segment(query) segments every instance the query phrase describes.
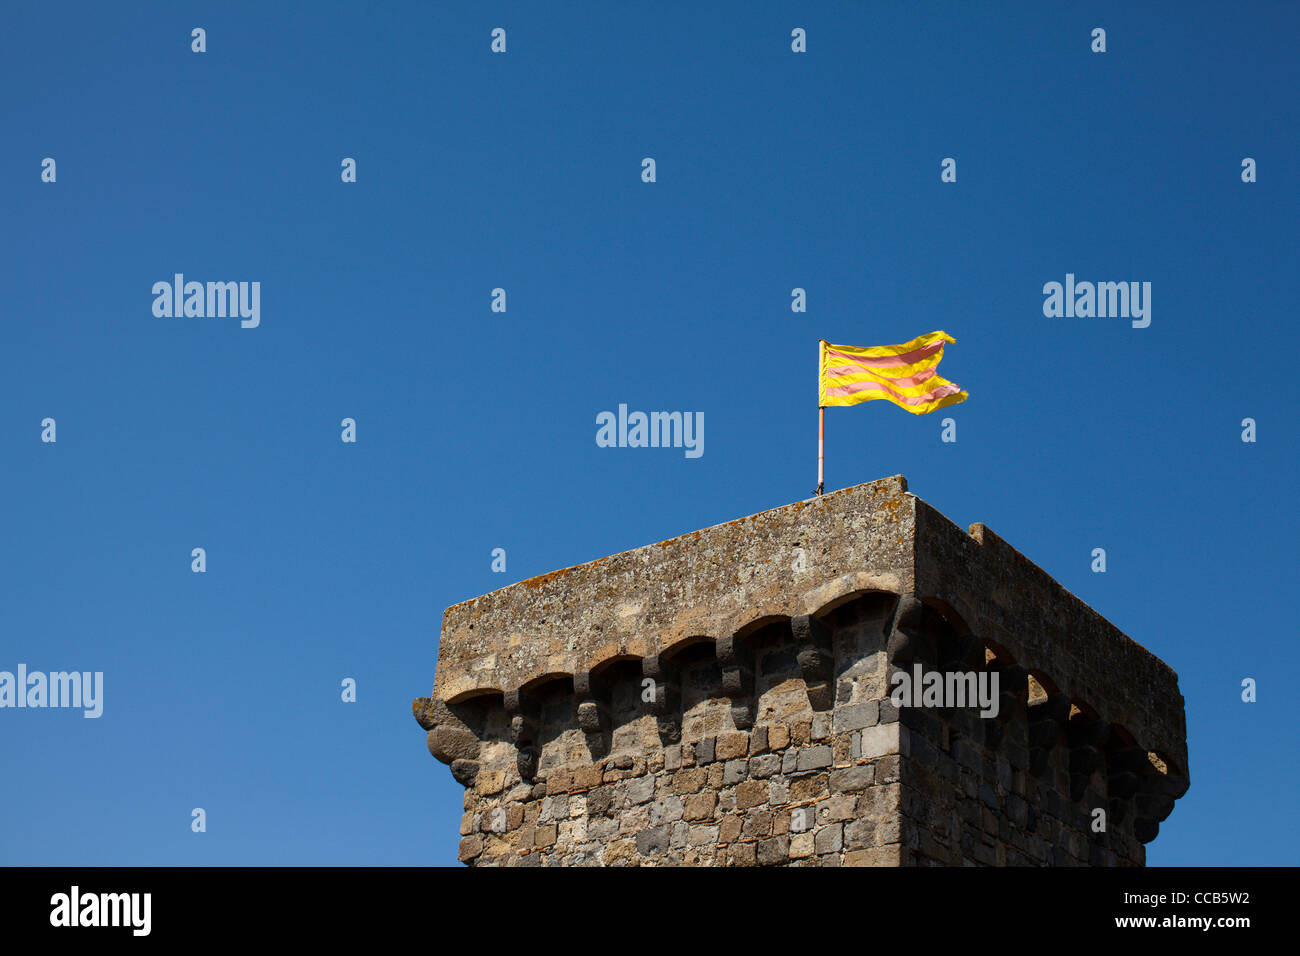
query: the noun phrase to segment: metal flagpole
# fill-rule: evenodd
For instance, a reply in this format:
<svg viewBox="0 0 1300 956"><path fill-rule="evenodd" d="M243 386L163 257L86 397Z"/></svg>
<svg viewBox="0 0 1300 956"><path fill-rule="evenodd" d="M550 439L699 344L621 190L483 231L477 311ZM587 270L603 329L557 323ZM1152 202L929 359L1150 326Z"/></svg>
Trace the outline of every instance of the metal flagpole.
<svg viewBox="0 0 1300 956"><path fill-rule="evenodd" d="M818 349L818 388L819 396L818 461L818 481L816 495L820 497L823 493L824 479L824 407L820 405L821 379L822 365L824 357L824 340L819 340Z"/></svg>
<svg viewBox="0 0 1300 956"><path fill-rule="evenodd" d="M823 494L824 476L824 407L819 407L819 418L818 459L818 483L816 493L819 497Z"/></svg>

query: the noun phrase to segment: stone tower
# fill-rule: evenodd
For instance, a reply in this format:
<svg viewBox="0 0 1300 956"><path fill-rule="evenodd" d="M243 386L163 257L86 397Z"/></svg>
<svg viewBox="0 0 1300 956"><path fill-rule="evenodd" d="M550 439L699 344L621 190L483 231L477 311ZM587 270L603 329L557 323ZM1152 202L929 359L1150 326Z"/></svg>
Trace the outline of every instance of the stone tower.
<svg viewBox="0 0 1300 956"><path fill-rule="evenodd" d="M1146 847L1189 784L1183 701L1175 673L979 523L966 533L911 493L898 475L521 582L446 609L433 694L413 703L429 749L466 788L459 855L469 865L1143 865ZM929 700L896 697L905 677L940 682L950 696ZM986 688L995 708L951 697L962 686Z"/></svg>

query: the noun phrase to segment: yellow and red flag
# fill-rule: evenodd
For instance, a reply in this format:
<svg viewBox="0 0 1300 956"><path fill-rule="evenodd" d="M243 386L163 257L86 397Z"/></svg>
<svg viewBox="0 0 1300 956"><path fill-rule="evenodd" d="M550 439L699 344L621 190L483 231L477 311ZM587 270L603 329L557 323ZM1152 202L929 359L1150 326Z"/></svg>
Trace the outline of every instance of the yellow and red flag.
<svg viewBox="0 0 1300 956"><path fill-rule="evenodd" d="M833 345L821 340L820 345L818 408L853 405L871 400L886 399L914 414L923 414L964 401L969 395L961 387L939 376L935 369L942 358L945 343L956 343L945 331L935 331L898 345L862 347Z"/></svg>

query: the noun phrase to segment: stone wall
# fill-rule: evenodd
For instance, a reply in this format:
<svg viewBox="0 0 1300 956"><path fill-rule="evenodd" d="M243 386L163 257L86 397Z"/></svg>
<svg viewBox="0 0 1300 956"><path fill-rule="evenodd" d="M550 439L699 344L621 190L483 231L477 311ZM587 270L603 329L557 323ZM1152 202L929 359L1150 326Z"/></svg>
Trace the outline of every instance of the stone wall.
<svg viewBox="0 0 1300 956"><path fill-rule="evenodd" d="M738 730L711 642L684 646L664 672L680 702L680 721L654 715L641 667L612 668L606 679L610 702L608 731L587 735L578 724L571 686L564 679L540 694L540 756L535 784L521 778L511 745L502 740L484 745L476 777L466 793L460 858L478 865L785 865L896 864L902 860L898 811L901 790L898 715L884 700L884 646L880 636L890 608L888 600L868 599L847 608L832 637L837 656L846 662L835 685L841 701L831 709L814 711L798 660L799 646L790 623L775 623L750 632L746 649L754 658L752 727ZM497 721L495 736L504 736L504 721Z"/></svg>

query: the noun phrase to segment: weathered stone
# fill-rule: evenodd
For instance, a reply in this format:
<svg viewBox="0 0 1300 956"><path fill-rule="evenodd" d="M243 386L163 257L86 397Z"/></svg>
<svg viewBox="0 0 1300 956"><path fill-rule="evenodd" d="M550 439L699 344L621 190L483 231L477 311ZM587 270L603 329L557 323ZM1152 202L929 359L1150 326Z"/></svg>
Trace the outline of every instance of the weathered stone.
<svg viewBox="0 0 1300 956"><path fill-rule="evenodd" d="M865 789L873 784L875 775L875 768L871 765L861 765L832 771L829 781L829 789L833 792L855 791Z"/></svg>
<svg viewBox="0 0 1300 956"><path fill-rule="evenodd" d="M859 798L854 794L840 794L831 797L820 804L818 808L819 813L818 818L820 822L841 821L854 819Z"/></svg>
<svg viewBox="0 0 1300 956"><path fill-rule="evenodd" d="M1188 786L1183 703L1172 671L1120 633L981 524L963 532L913 495L897 477L849 489L513 585L446 611L433 694L411 704L430 750L465 788L459 857L474 866L598 865L1142 865L1144 848ZM890 673L911 660L954 670L994 670L1002 681L999 718L984 719L964 708L897 708L888 698ZM1111 810L1104 839L1090 832L1089 810L1098 805ZM790 548L811 546L806 569L790 574ZM642 694L641 678L654 682L650 706L626 707ZM820 829L792 828L792 813L805 810Z"/></svg>
<svg viewBox="0 0 1300 956"><path fill-rule="evenodd" d="M784 812L778 811L772 812L772 832L773 836L791 832L791 822L790 815Z"/></svg>
<svg viewBox="0 0 1300 956"><path fill-rule="evenodd" d="M793 781L790 786L790 799L795 802L804 802L819 799L828 793L829 774L821 773L799 778Z"/></svg>
<svg viewBox="0 0 1300 956"><path fill-rule="evenodd" d="M588 841L607 842L618 836L620 832L619 820L611 817L594 817L587 820L587 837Z"/></svg>
<svg viewBox="0 0 1300 956"><path fill-rule="evenodd" d="M736 808L743 810L767 802L769 789L768 785L765 781L753 780L740 783L736 789Z"/></svg>
<svg viewBox="0 0 1300 956"><path fill-rule="evenodd" d="M789 857L789 836L783 835L764 840L758 844L757 857L759 865L769 866L785 864Z"/></svg>
<svg viewBox="0 0 1300 956"><path fill-rule="evenodd" d="M636 835L636 844L638 852L644 856L666 853L669 845L669 829L666 825L642 831Z"/></svg>
<svg viewBox="0 0 1300 956"><path fill-rule="evenodd" d="M542 800L539 819L543 822L548 822L563 818L568 816L568 794L562 794L552 797L547 797Z"/></svg>
<svg viewBox="0 0 1300 956"><path fill-rule="evenodd" d="M558 767L551 770L546 779L547 791L548 795L555 795L568 792L573 786L573 769L565 767Z"/></svg>
<svg viewBox="0 0 1300 956"><path fill-rule="evenodd" d="M653 826L661 822L675 822L682 819L684 813L685 799L679 796L668 796L659 801L650 805L650 819Z"/></svg>
<svg viewBox="0 0 1300 956"><path fill-rule="evenodd" d="M853 731L875 726L879 719L879 701L871 700L862 703L838 707L834 714L836 732Z"/></svg>
<svg viewBox="0 0 1300 956"><path fill-rule="evenodd" d="M474 786L481 765L476 761L461 759L455 759L449 767L454 779L463 786L470 788Z"/></svg>
<svg viewBox="0 0 1300 956"><path fill-rule="evenodd" d="M719 840L722 843L730 843L739 839L743 820L741 816L733 814L729 814L723 818L720 825Z"/></svg>
<svg viewBox="0 0 1300 956"><path fill-rule="evenodd" d="M666 748L663 753L664 765L664 770L670 772L681 768L682 764L682 754L680 745L673 745Z"/></svg>
<svg viewBox="0 0 1300 956"><path fill-rule="evenodd" d="M673 779L673 790L679 794L689 794L698 792L704 785L706 778L706 770L702 768L685 768L675 773Z"/></svg>
<svg viewBox="0 0 1300 956"><path fill-rule="evenodd" d="M705 820L711 817L717 800L717 795L711 791L688 796L685 801L683 819L689 821Z"/></svg>
<svg viewBox="0 0 1300 956"><path fill-rule="evenodd" d="M458 859L463 862L470 860L480 855L483 849L483 844L482 837L477 834L472 834L462 838L459 846Z"/></svg>
<svg viewBox="0 0 1300 956"><path fill-rule="evenodd" d="M479 757L480 743L477 737L469 730L452 726L442 725L429 730L427 737L427 746L430 753L442 762L450 764L455 759L475 760Z"/></svg>
<svg viewBox="0 0 1300 956"><path fill-rule="evenodd" d="M819 854L837 852L843 849L843 824L836 823L821 828L815 832L815 852Z"/></svg>
<svg viewBox="0 0 1300 956"><path fill-rule="evenodd" d="M742 823L741 840L754 840L766 838L772 835L773 814L765 809L756 809L745 815Z"/></svg>
<svg viewBox="0 0 1300 956"><path fill-rule="evenodd" d="M687 840L689 846L712 846L717 844L719 833L719 826L697 826L689 829Z"/></svg>
<svg viewBox="0 0 1300 956"><path fill-rule="evenodd" d="M790 726L790 731L791 741L797 746L806 747L812 743L812 721L811 717L796 719Z"/></svg>
<svg viewBox="0 0 1300 956"><path fill-rule="evenodd" d="M719 736L716 740L715 751L716 759L724 761L746 756L749 748L749 735L745 733L727 733Z"/></svg>
<svg viewBox="0 0 1300 956"><path fill-rule="evenodd" d="M572 790L585 790L600 786L602 779L602 769L598 766L581 766L573 768L572 783Z"/></svg>
<svg viewBox="0 0 1300 956"><path fill-rule="evenodd" d="M670 833L669 846L675 849L683 849L687 844L687 840L690 830L689 824L681 822L670 825Z"/></svg>
<svg viewBox="0 0 1300 956"><path fill-rule="evenodd" d="M843 835L844 847L851 850L871 847L875 841L876 821L869 819L865 820L857 820L844 824Z"/></svg>
<svg viewBox="0 0 1300 956"><path fill-rule="evenodd" d="M604 786L590 792L587 797L587 803L588 811L593 814L605 814L611 809L613 794L613 789L608 786ZM642 778L649 781L650 794L653 794L654 786L654 777ZM641 800L630 801L636 803Z"/></svg>
<svg viewBox="0 0 1300 956"><path fill-rule="evenodd" d="M619 832L625 834L634 834L658 825L654 819L656 805L648 804L628 808L619 815Z"/></svg>
<svg viewBox="0 0 1300 956"><path fill-rule="evenodd" d="M832 749L825 745L806 747L798 752L797 771L801 772L826 768L831 766L833 761Z"/></svg>
<svg viewBox="0 0 1300 956"><path fill-rule="evenodd" d="M896 844L886 846L847 852L843 857L843 866L866 866L887 867L898 866L902 864L901 846Z"/></svg>
<svg viewBox="0 0 1300 956"><path fill-rule="evenodd" d="M748 772L751 777L758 779L770 777L780 771L782 757L778 754L764 754L750 759L748 763Z"/></svg>
<svg viewBox="0 0 1300 956"><path fill-rule="evenodd" d="M706 787L715 791L722 786L726 774L725 765L720 763L716 763L709 765L706 769Z"/></svg>
<svg viewBox="0 0 1300 956"><path fill-rule="evenodd" d="M727 859L727 865L734 866L753 866L757 865L756 852L756 844L750 843L735 843L728 846Z"/></svg>
<svg viewBox="0 0 1300 956"><path fill-rule="evenodd" d="M737 760L728 761L725 765L722 781L722 786L730 786L738 783L744 780L748 777L748 769L749 761L741 759Z"/></svg>
<svg viewBox="0 0 1300 956"><path fill-rule="evenodd" d="M880 724L866 728L862 732L861 757L868 759L875 759L900 752L900 724L896 723Z"/></svg>
<svg viewBox="0 0 1300 956"><path fill-rule="evenodd" d="M875 845L884 845L901 841L901 820L896 816L876 819L872 841Z"/></svg>

